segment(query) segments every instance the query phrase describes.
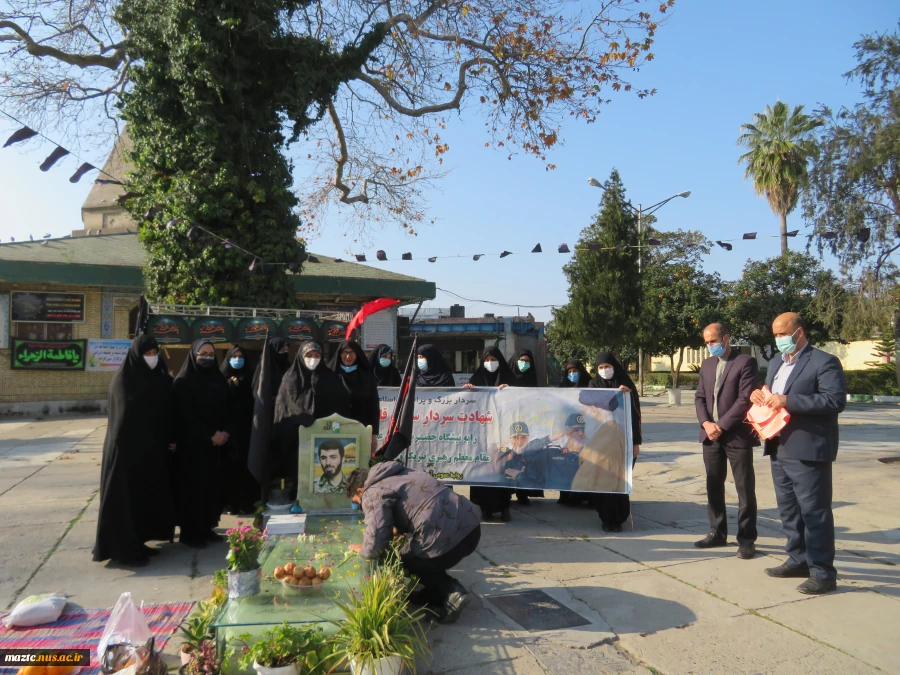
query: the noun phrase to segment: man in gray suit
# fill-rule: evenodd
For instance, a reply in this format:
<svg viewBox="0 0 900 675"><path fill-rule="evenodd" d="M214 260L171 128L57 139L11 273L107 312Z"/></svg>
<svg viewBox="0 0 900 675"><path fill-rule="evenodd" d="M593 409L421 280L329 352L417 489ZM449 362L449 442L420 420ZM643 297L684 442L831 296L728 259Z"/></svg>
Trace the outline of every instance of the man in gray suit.
<svg viewBox="0 0 900 675"><path fill-rule="evenodd" d="M778 567L766 569L767 575L783 578L807 578L798 588L801 593L819 595L836 589L836 571L834 567L835 539L832 506L832 468L838 452L838 415L846 407L846 383L840 360L809 345L802 318L796 313L784 313L773 321L773 331L781 357L772 360L767 376L767 385L771 394L756 389L751 395L751 402L775 409L783 406L791 417L778 436L765 442L765 454L770 456L773 480L784 532L787 538L786 551L790 559Z"/></svg>

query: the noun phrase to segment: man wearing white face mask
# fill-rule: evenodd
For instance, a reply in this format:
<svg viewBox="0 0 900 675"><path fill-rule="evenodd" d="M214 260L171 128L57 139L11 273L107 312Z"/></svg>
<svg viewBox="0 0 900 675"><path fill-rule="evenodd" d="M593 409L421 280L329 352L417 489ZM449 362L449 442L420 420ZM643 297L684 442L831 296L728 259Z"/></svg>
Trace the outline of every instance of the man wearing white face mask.
<svg viewBox="0 0 900 675"><path fill-rule="evenodd" d="M730 462L739 502L737 542L739 546L737 558L750 559L755 556L755 541L757 537L757 510L753 461L753 448L760 443L744 419L750 407L750 395L755 387L758 367L755 359L732 348L729 335L721 323L712 323L703 330L703 337L711 356L703 361L695 399L696 413L701 426L700 435L707 478L709 534L694 545L699 548L725 546L727 542L727 522L725 496L726 462Z"/></svg>

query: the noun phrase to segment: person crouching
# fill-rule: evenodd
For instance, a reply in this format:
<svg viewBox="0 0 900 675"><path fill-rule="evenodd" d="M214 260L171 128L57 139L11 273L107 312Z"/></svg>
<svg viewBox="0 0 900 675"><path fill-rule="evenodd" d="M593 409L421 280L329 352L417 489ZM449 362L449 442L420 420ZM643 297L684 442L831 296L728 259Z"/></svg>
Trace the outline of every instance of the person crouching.
<svg viewBox="0 0 900 675"><path fill-rule="evenodd" d="M446 572L476 550L481 535L480 508L425 473L407 468L395 461L387 461L368 469L359 468L353 471L347 480L347 496L362 507L365 519L364 544L349 547L368 559L378 558L387 551L395 534L406 535L406 543L401 549L401 560L407 572L418 577L422 588L411 595L410 601L427 606L435 612L439 623L454 623L471 598L465 587Z"/></svg>

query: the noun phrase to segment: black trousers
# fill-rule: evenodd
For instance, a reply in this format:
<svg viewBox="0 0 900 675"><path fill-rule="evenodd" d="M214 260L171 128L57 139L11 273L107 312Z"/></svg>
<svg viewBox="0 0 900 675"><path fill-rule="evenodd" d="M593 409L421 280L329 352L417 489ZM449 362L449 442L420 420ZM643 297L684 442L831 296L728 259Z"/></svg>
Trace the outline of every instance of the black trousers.
<svg viewBox="0 0 900 675"><path fill-rule="evenodd" d="M481 530L480 525L474 529L450 551L434 558L418 557L408 553L400 558L407 572L418 577L430 599L436 601L445 600L457 582L446 572L457 565L461 560L470 555L475 551L480 540Z"/></svg>
<svg viewBox="0 0 900 675"><path fill-rule="evenodd" d="M807 564L810 569L810 576L825 581L836 579L836 571L833 565L835 553L835 536L832 506L832 463L779 458L777 455L772 457L771 466L774 485L784 532L787 538L786 551L793 565Z"/></svg>
<svg viewBox="0 0 900 675"><path fill-rule="evenodd" d="M755 492L755 479L752 448L736 448L716 442L704 441L703 446L703 456L707 478L708 512L710 531L718 537L726 538L728 533L725 497L725 482L727 474L726 458L730 464L739 500L738 529L737 540L739 544L755 543L757 536L757 504Z"/></svg>

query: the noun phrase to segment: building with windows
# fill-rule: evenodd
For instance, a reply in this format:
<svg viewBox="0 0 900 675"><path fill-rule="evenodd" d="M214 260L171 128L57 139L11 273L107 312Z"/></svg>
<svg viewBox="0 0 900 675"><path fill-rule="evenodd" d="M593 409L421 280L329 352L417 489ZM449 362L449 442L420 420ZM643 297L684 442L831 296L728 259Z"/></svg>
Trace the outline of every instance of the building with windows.
<svg viewBox="0 0 900 675"><path fill-rule="evenodd" d="M400 357L405 358L411 346L413 335L418 335L418 345L431 343L436 345L452 368L457 384L464 384L481 363L483 350L496 345L509 361L519 349L529 349L534 353L539 385L544 387L547 382L547 350L543 323L535 320L532 315L507 317L486 314L481 317L465 317L465 306L455 305L450 308L423 308L418 311L411 307L400 310Z"/></svg>
<svg viewBox="0 0 900 675"><path fill-rule="evenodd" d="M147 256L135 233L118 233L0 244L0 414L31 414L103 409L110 380L116 369L114 351L120 354L133 334L136 311L144 287L142 269ZM434 283L352 262L335 263L333 258L318 254L319 263L305 263L301 273L294 276L298 309L309 310L312 316L349 318L365 302L381 297L397 298L407 304L435 298ZM372 329L379 326L378 336L370 339L387 340L397 335L396 310L385 310L384 315L370 318ZM170 367L176 371L183 360L187 344L172 344L165 347ZM217 345L218 349L227 349L229 342Z"/></svg>

